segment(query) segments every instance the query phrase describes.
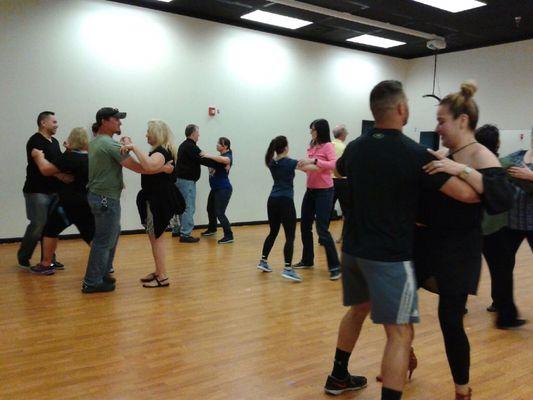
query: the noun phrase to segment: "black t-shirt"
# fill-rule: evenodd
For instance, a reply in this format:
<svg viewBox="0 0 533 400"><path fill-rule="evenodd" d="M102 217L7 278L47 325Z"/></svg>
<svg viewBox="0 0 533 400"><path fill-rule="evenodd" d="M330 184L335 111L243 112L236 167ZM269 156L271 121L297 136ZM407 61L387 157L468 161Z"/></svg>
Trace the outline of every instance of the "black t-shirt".
<svg viewBox="0 0 533 400"><path fill-rule="evenodd" d="M422 190L438 191L451 176L444 174L428 175L422 169L423 165L435 159L427 150L397 130L387 129L373 129L370 133L351 142L337 163L337 170L343 175L347 176L353 209L345 222L346 228L343 244L343 251L353 256L374 260L388 262L412 260L414 230L420 194Z"/></svg>
<svg viewBox="0 0 533 400"><path fill-rule="evenodd" d="M59 194L62 202L74 202L85 201L87 193L88 175L88 153L86 153L75 151L65 151L53 164L62 172L70 174L74 176L74 181L69 184L62 185L59 191Z"/></svg>
<svg viewBox="0 0 533 400"><path fill-rule="evenodd" d="M61 156L61 152L59 143L53 136L49 142L41 133L36 133L31 136L26 145L27 159L27 167L26 180L23 189L23 193L53 193L57 192L60 186L60 181L54 177L47 177L41 174L38 167L33 159L31 155L32 149L38 149L43 151L46 159L50 162L55 164L56 159Z"/></svg>
<svg viewBox="0 0 533 400"><path fill-rule="evenodd" d="M212 167L216 166L216 162L210 159L200 157L201 150L197 145L195 141L189 138L188 138L183 142L181 143L178 149L176 168L176 174L178 178L187 180L198 181L201 175L201 165Z"/></svg>

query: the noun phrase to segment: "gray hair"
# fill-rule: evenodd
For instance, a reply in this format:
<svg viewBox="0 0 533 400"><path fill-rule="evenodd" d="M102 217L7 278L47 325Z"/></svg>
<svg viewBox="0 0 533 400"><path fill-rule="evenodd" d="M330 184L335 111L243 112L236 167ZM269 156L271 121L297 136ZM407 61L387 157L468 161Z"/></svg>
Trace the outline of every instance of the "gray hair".
<svg viewBox="0 0 533 400"><path fill-rule="evenodd" d="M338 139L340 136L344 135L348 135L348 132L345 125L337 125L333 130L333 134L334 138Z"/></svg>

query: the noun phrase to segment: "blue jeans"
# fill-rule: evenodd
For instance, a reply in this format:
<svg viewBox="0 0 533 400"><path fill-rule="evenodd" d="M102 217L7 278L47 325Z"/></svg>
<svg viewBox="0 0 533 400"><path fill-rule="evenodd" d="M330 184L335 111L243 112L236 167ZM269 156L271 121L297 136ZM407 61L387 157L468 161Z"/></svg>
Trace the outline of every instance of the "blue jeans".
<svg viewBox="0 0 533 400"><path fill-rule="evenodd" d="M226 209L229 203L232 193L232 189L212 189L209 194L208 198L207 209L209 224L208 231L217 231L217 219L219 220L224 232L224 237L233 237L233 233L231 229L229 220L225 214Z"/></svg>
<svg viewBox="0 0 533 400"><path fill-rule="evenodd" d="M31 193L24 193L26 208L26 214L30 223L27 227L18 252L18 262L27 263L31 258L38 242L41 240L43 231L50 213L54 208L58 200L57 194Z"/></svg>
<svg viewBox="0 0 533 400"><path fill-rule="evenodd" d="M180 226L179 231L180 235L185 236L190 236L194 227L194 215L195 211L196 191L196 182L192 180L188 180L177 178L176 185L184 198L186 207L183 213L179 216Z"/></svg>
<svg viewBox="0 0 533 400"><path fill-rule="evenodd" d="M328 230L334 192L333 188L326 189L307 189L303 199L301 211L301 234L303 246L302 262L307 265L312 265L314 262L314 255L312 225L316 218L316 227L320 242L325 246L328 268L329 271L340 268L340 264L335 244L331 235Z"/></svg>
<svg viewBox="0 0 533 400"><path fill-rule="evenodd" d="M111 269L121 228L120 223L121 212L120 201L114 199L89 192L87 198L90 207L95 219L95 232L90 251L84 283L90 286L95 286L101 284L104 277Z"/></svg>

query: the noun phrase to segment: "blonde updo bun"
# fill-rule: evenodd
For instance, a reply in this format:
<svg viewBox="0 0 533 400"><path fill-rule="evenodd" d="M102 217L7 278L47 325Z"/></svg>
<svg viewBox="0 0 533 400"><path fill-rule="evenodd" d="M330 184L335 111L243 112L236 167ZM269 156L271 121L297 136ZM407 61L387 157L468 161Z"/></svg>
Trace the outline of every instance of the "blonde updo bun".
<svg viewBox="0 0 533 400"><path fill-rule="evenodd" d="M462 83L460 87L460 91L464 98L467 100L473 97L477 90L477 86L475 82L473 81L467 81Z"/></svg>

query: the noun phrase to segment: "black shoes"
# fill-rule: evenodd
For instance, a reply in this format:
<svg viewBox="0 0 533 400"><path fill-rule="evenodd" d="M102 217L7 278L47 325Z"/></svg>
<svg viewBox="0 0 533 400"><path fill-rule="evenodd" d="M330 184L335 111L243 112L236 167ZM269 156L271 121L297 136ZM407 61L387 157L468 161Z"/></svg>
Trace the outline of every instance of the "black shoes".
<svg viewBox="0 0 533 400"><path fill-rule="evenodd" d="M195 243L199 242L200 238L193 237L188 235L187 236L183 235L179 238L180 243Z"/></svg>
<svg viewBox="0 0 533 400"><path fill-rule="evenodd" d="M226 244L235 242L233 237L225 236L222 239L218 240L218 244Z"/></svg>
<svg viewBox="0 0 533 400"><path fill-rule="evenodd" d="M527 320L517 318L511 321L499 322L497 322L496 327L499 329L505 329L503 330L519 328L527 323Z"/></svg>
<svg viewBox="0 0 533 400"><path fill-rule="evenodd" d="M489 312L497 312L497 311L496 307L494 303L493 303L488 307L485 309Z"/></svg>
<svg viewBox="0 0 533 400"><path fill-rule="evenodd" d="M116 283L116 279L115 278L110 275L112 274L107 274L103 276L103 281L110 284L114 284Z"/></svg>
<svg viewBox="0 0 533 400"><path fill-rule="evenodd" d="M216 230L210 230L208 229L200 234L203 236L212 236L216 234Z"/></svg>
<svg viewBox="0 0 533 400"><path fill-rule="evenodd" d="M101 284L95 286L84 284L83 282L81 291L86 294L102 292L110 292L115 290L115 284L113 283L109 283L104 280Z"/></svg>
<svg viewBox="0 0 533 400"><path fill-rule="evenodd" d="M338 395L343 393L347 391L353 391L362 389L367 386L367 379L362 376L354 376L348 374L344 380L340 380L330 375L328 377L325 385L324 390L327 394L334 395Z"/></svg>
<svg viewBox="0 0 533 400"><path fill-rule="evenodd" d="M314 266L311 262L311 264L306 264L301 261L296 264L292 265L293 269L310 269L314 268Z"/></svg>

